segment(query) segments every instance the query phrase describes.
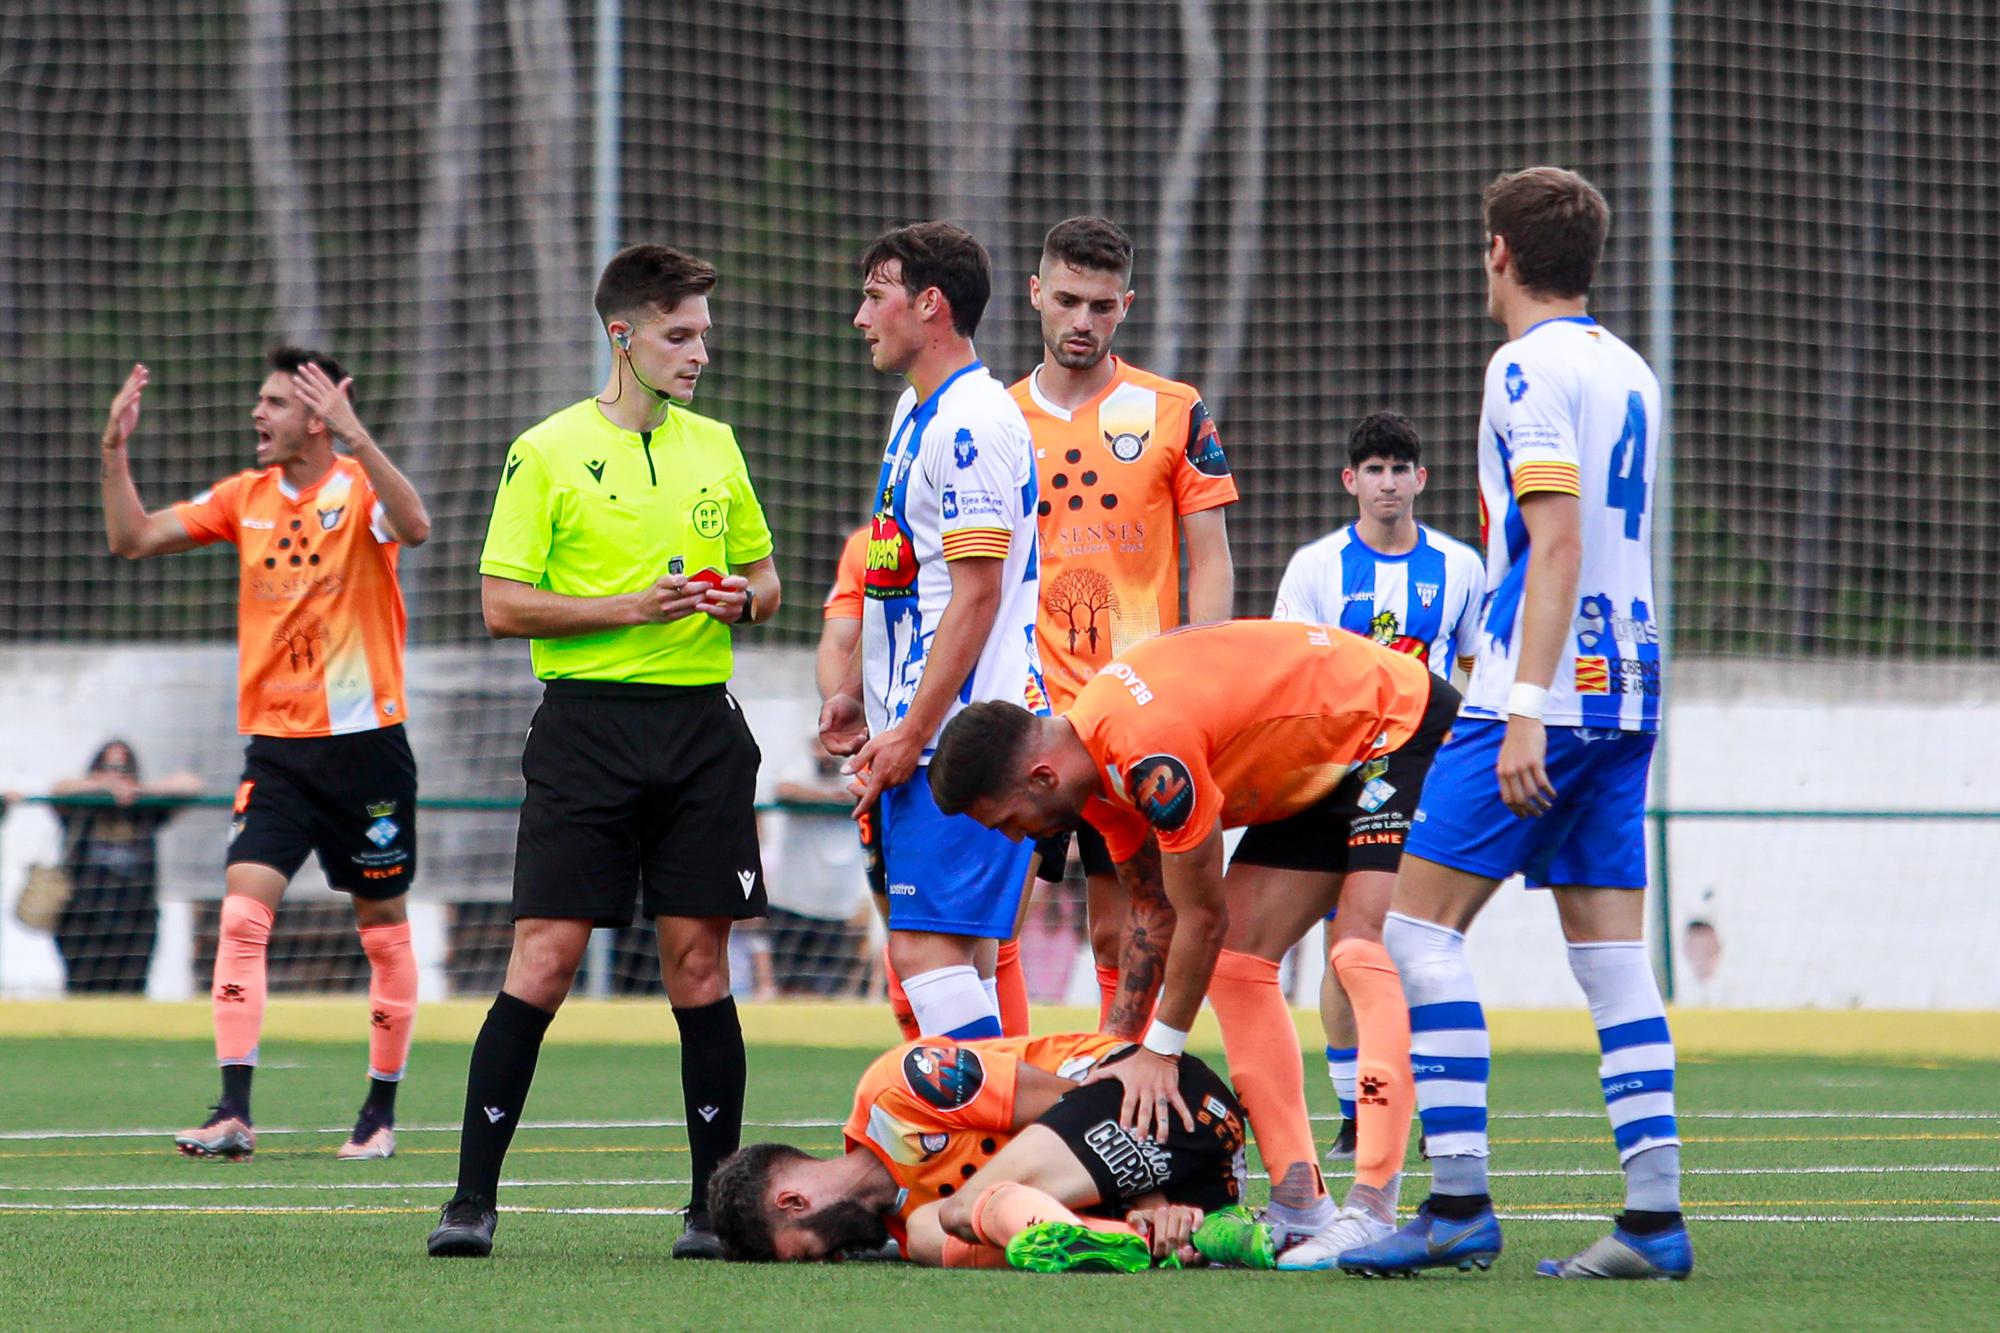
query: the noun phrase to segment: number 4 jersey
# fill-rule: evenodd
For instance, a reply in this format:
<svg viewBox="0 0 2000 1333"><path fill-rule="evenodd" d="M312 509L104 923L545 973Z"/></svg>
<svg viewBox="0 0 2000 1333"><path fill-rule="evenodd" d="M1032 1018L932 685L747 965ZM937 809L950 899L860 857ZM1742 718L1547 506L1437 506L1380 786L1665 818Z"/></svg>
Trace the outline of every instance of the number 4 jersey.
<svg viewBox="0 0 2000 1333"><path fill-rule="evenodd" d="M1522 640L1520 621L1530 542L1518 501L1538 491L1577 495L1581 508L1581 563L1574 611L1543 715L1548 725L1643 731L1657 730L1661 701L1660 644L1652 591L1651 510L1661 404L1657 378L1637 352L1586 316L1544 320L1498 350L1487 368L1478 444L1481 520L1489 592L1476 665L1466 693L1466 715L1503 718Z"/></svg>

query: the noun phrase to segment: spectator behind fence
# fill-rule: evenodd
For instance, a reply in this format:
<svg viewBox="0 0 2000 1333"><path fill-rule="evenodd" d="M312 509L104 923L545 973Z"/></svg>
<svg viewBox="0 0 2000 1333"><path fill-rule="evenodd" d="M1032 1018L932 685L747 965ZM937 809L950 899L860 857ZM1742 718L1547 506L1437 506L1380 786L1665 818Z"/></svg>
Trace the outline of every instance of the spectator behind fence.
<svg viewBox="0 0 2000 1333"><path fill-rule="evenodd" d="M70 878L71 891L53 935L66 969L66 989L73 993L143 994L157 935L158 832L182 807L199 789L199 780L191 773L179 773L150 784L141 782L136 754L126 741L113 739L99 747L84 777L62 779L53 786L54 808L62 824L62 866ZM115 805L71 803L61 797L108 795ZM140 797L169 798L172 803L136 805Z"/></svg>
<svg viewBox="0 0 2000 1333"><path fill-rule="evenodd" d="M779 801L825 807L826 814L795 810L783 812L780 836L767 853L771 966L777 988L783 995L822 996L854 994L861 980L865 925L855 920L864 906L866 889L865 850L856 838L850 813L853 803L840 774L841 761L826 750L813 735L803 761L775 789Z"/></svg>

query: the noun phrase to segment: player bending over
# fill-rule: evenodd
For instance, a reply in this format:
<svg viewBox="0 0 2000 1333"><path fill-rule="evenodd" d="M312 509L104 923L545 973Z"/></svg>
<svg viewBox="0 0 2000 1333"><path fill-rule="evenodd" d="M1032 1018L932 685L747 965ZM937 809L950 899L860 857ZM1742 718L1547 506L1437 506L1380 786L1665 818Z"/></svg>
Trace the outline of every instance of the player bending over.
<svg viewBox="0 0 2000 1333"><path fill-rule="evenodd" d="M212 992L221 1095L208 1120L174 1136L186 1156L241 1159L255 1152L250 1093L266 1000L267 950L277 905L306 856L316 854L331 886L352 896L357 929L371 969L369 1091L340 1159L386 1158L394 1153L394 1102L411 1043L419 984L405 904L416 869L417 773L406 730L403 660L406 618L397 578L399 552L426 541L431 526L421 498L356 419L345 370L325 353L285 347L273 350L251 415L257 464L164 511L146 512L131 477L127 445L138 424L149 370L135 365L112 404L102 441L102 500L110 549L131 560L227 541L239 551L239 729L248 739L227 856Z"/></svg>
<svg viewBox="0 0 2000 1333"><path fill-rule="evenodd" d="M1077 1083L1100 1066L1114 1068L1137 1052L1127 1041L1097 1033L962 1042L934 1036L896 1047L873 1061L857 1086L841 1157L819 1158L778 1142L748 1146L719 1166L711 1180L711 1216L731 1258L755 1261L825 1261L896 1238L906 1258L928 1266L959 1268L1019 1267L1042 1271L1140 1271L1163 1259L1171 1266L1200 1252L1215 1261L1270 1268L1270 1251L1237 1203L1243 1186L1243 1111L1229 1087L1199 1059L1180 1061L1175 1095L1192 1113L1157 1141L1132 1134L1118 1123L1122 1089L1116 1082ZM1092 1209L1115 1216L1081 1217L1071 1209Z"/></svg>
<svg viewBox="0 0 2000 1333"><path fill-rule="evenodd" d="M1124 1124L1167 1132L1176 1060L1205 995L1216 1012L1229 1062L1273 1183L1270 1216L1280 1244L1280 1267L1328 1268L1341 1251L1391 1232L1413 1101L1407 1007L1380 933L1403 837L1431 760L1458 709L1459 695L1414 658L1329 626L1244 621L1176 630L1135 645L1094 676L1062 717L1040 719L1007 704L976 704L945 728L930 774L938 805L1016 838L1039 838L1087 819L1102 832L1134 906L1109 1030L1136 1037L1162 974L1165 986L1140 1053L1097 1076L1125 1082ZM1340 907L1331 959L1357 1012L1360 1082L1355 1186L1336 1210L1316 1167L1297 1033L1278 981L1280 960L1336 902ZM1222 829L1250 825L1224 878Z"/></svg>

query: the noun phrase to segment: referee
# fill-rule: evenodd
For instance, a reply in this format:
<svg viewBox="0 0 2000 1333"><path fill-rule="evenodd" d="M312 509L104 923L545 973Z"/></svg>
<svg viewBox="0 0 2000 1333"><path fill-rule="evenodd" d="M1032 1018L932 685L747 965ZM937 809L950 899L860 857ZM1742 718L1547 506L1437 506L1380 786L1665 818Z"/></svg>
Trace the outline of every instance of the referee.
<svg viewBox="0 0 2000 1333"><path fill-rule="evenodd" d="M481 561L483 617L494 638L526 637L546 693L528 734L513 892L514 940L506 977L471 1053L457 1189L427 1243L432 1256L490 1254L501 1166L525 1103L545 1030L570 989L593 927L630 925L635 895L658 926L662 978L680 1033L693 1192L675 1257L720 1258L705 1199L711 1168L738 1147L745 1082L745 1050L727 973L727 943L733 921L765 915L766 903L753 806L760 752L727 683L732 671L731 628L768 620L780 602L772 539L730 427L686 411L704 365L714 267L669 248L647 244L621 250L602 271L594 301L615 355L603 393L560 411L524 433L508 452Z"/></svg>

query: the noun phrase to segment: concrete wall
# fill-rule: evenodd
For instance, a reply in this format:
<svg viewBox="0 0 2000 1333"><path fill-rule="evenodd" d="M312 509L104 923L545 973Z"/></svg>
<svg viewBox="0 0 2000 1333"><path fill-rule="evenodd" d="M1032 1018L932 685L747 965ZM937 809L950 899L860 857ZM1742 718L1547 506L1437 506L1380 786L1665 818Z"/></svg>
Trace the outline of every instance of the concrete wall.
<svg viewBox="0 0 2000 1333"><path fill-rule="evenodd" d="M2000 822L1930 822L1912 819L1845 821L1678 819L1671 824L1672 944L1682 1003L1735 1007L2000 1007ZM2000 753L2000 670L1785 663L1682 663L1677 671L1664 759L1669 806L1676 809L1874 809L1920 816L1939 810L2000 809L1991 756ZM9 720L0 755L0 790L43 791L57 776L78 771L103 737L132 740L152 773L190 766L217 793L232 789L241 756L233 721L234 662L228 647L0 650L0 716ZM414 650L410 723L427 793L517 797L519 743L538 694L520 645ZM1496 1007L1566 1007L1578 1002L1548 895L1503 888L1471 934L1471 950L1488 1003ZM739 653L736 689L765 754L765 792L800 757L816 713L807 651L754 646ZM502 813L425 817L416 902L506 895L515 819ZM0 829L0 994L44 993L61 984L49 942L13 922L11 908L26 863L54 851L54 821L41 806L18 807ZM181 815L163 835L165 923L156 973L185 975L186 901L216 894L227 820L220 810ZM1721 949L1712 972L1689 965L1688 924L1707 920ZM442 955L443 913L422 907L416 914L433 970ZM1302 950L1296 994L1309 999L1318 976L1317 950ZM308 865L292 895L327 894L316 869Z"/></svg>

